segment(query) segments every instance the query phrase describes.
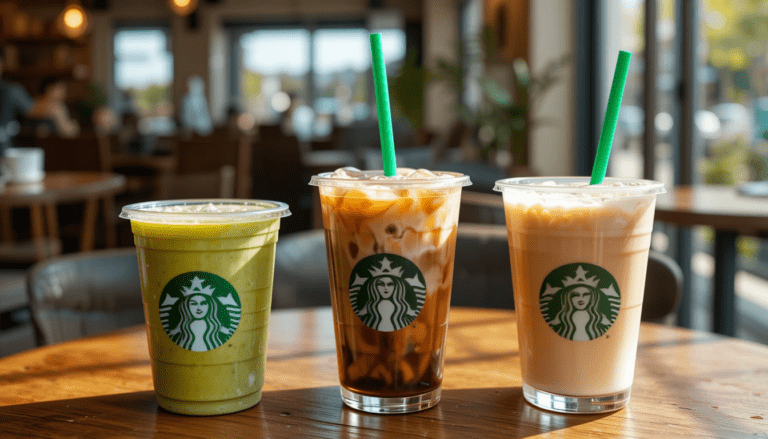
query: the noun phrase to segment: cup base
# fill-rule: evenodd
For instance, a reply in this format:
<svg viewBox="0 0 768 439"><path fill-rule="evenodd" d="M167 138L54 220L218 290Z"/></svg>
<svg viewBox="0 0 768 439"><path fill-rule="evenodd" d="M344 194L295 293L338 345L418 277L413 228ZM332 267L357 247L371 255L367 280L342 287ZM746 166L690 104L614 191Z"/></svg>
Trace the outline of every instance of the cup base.
<svg viewBox="0 0 768 439"><path fill-rule="evenodd" d="M441 397L441 389L439 388L429 392L418 395L403 397L376 397L360 394L341 387L341 396L344 403L348 406L354 409L370 413L383 414L398 414L415 412L428 409L436 405L439 401Z"/></svg>
<svg viewBox="0 0 768 439"><path fill-rule="evenodd" d="M592 397L587 396L583 397L558 395L536 389L524 383L522 386L524 397L528 402L537 407L556 412L565 413L590 414L614 411L623 408L628 404L630 398L631 388L617 393Z"/></svg>
<svg viewBox="0 0 768 439"><path fill-rule="evenodd" d="M237 398L221 401L184 401L164 397L158 394L156 396L159 406L168 411L179 414L201 416L207 416L220 415L237 412L253 407L261 400L261 390L252 394Z"/></svg>

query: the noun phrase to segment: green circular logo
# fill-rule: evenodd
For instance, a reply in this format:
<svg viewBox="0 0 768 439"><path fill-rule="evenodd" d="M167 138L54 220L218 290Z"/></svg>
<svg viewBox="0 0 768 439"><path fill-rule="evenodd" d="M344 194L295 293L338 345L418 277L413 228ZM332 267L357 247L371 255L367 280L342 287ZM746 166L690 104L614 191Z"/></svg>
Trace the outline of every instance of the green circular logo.
<svg viewBox="0 0 768 439"><path fill-rule="evenodd" d="M193 271L176 276L166 284L159 300L159 314L163 328L174 343L185 349L193 351L207 351L219 347L233 335L241 318L241 305L238 294L232 285L221 277L207 272Z"/></svg>
<svg viewBox="0 0 768 439"><path fill-rule="evenodd" d="M395 331L409 325L420 313L426 297L426 284L423 274L413 262L399 255L383 253L364 258L356 264L351 274L349 288L351 304L354 311L364 324L370 328L384 332Z"/></svg>
<svg viewBox="0 0 768 439"><path fill-rule="evenodd" d="M621 303L621 298L618 286L613 276L606 270L599 266L587 263L571 263L553 270L545 279L540 290L540 309L545 320L556 333L565 338L576 341L588 341L601 337L614 323L618 315Z"/></svg>

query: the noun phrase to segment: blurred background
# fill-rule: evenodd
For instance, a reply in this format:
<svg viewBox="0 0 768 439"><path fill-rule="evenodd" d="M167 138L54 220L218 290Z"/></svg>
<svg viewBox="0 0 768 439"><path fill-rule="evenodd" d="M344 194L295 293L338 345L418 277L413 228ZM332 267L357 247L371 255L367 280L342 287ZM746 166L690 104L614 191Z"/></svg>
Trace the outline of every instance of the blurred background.
<svg viewBox="0 0 768 439"><path fill-rule="evenodd" d="M669 188L689 184L736 185L768 178L768 3L758 0L263 0L0 0L0 143L3 149L33 147L45 150L45 172L102 172L123 176L119 190L105 196L95 214L78 199L58 202L45 213L58 247L42 250L35 233L34 207L6 202L2 211L4 243L0 251L0 266L16 289L28 265L53 255L83 251L84 224L94 215L92 248L133 246L128 222L115 220L121 205L160 198L217 196L273 199L288 202L294 215L284 220L281 234L287 235L321 227L317 196L307 184L311 175L345 166L376 169L381 166L368 34L381 31L393 112L399 166L461 171L470 175L474 183L462 208L462 222L504 224L492 182L508 176L590 174L618 50L633 52L608 175L657 179ZM677 316L675 323L705 330L711 326L711 281L713 273L713 231L704 227L682 229L657 223L651 247L680 261L688 289L695 291L693 313ZM739 337L768 343L768 247L760 237L738 237L737 307ZM24 323L23 307L1 312L3 330ZM38 247L31 253L20 244L31 237Z"/></svg>

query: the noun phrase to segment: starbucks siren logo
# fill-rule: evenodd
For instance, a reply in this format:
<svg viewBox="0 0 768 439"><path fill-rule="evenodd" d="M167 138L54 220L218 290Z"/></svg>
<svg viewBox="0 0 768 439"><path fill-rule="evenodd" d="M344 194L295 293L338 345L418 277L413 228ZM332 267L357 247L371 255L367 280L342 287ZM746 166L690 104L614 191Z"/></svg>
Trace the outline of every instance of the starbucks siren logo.
<svg viewBox="0 0 768 439"><path fill-rule="evenodd" d="M349 287L351 305L356 314L367 327L384 332L392 332L407 326L418 316L423 306L426 295L426 286L423 274L413 262L401 256L386 253L366 257L356 264L351 275Z"/></svg>
<svg viewBox="0 0 768 439"><path fill-rule="evenodd" d="M553 330L563 337L575 341L589 341L602 336L610 328L617 318L621 303L621 296L615 279L608 271L596 265L585 263L573 263L556 268L545 279L540 290L540 309L545 320Z"/></svg>
<svg viewBox="0 0 768 439"><path fill-rule="evenodd" d="M241 317L241 305L238 294L232 285L223 278L207 272L196 271L182 274L175 277L166 285L160 297L159 315L164 329L173 342L182 348L193 351L207 351L217 348L227 341L236 330Z"/></svg>

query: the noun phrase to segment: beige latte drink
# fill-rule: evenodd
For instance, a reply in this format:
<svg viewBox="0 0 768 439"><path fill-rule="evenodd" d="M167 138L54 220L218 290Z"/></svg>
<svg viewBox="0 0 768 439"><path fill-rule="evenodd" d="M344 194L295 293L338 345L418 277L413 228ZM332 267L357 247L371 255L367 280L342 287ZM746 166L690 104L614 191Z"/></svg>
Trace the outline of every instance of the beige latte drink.
<svg viewBox="0 0 768 439"><path fill-rule="evenodd" d="M653 181L606 179L603 184L590 186L588 178L525 178L498 181L496 187L503 195L507 225L518 328L524 397L533 404L551 410L567 412L597 412L622 408L629 400L633 377L656 194L663 192L663 185Z"/></svg>
<svg viewBox="0 0 768 439"><path fill-rule="evenodd" d="M354 408L375 413L405 413L429 408L439 402L452 279L461 188L469 183L469 178L461 175L400 168L396 177L385 177L379 172L366 172L347 168L313 177L311 184L319 186L326 240L340 382L343 402Z"/></svg>

